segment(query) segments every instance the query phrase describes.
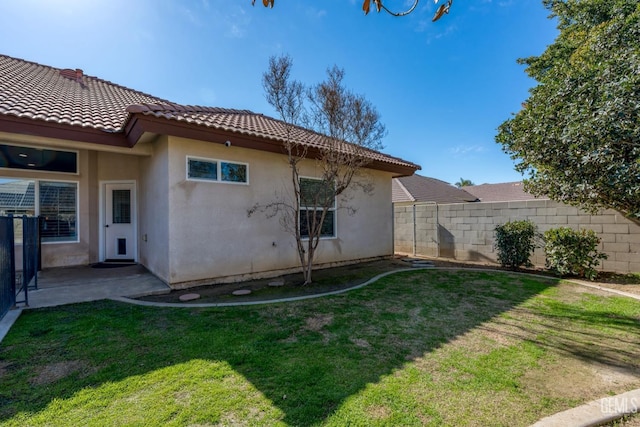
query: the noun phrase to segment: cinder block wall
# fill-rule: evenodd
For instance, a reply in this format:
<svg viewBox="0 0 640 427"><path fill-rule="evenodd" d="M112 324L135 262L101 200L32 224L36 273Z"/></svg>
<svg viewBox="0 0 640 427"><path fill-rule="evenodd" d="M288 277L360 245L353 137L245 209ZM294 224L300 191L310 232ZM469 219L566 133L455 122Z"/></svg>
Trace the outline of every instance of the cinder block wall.
<svg viewBox="0 0 640 427"><path fill-rule="evenodd" d="M536 224L540 233L552 228L569 227L576 229L593 229L601 240L600 250L608 255L608 259L601 262L600 270L621 273L640 272L640 227L627 219L617 211L608 210L596 215L591 215L577 208L548 200L532 200L534 201L479 203L445 204L423 203L394 203L394 236L395 252L401 254L448 258L457 260L492 263L497 263L497 254L494 248L494 228L509 221L529 219ZM538 267L544 267L545 257L543 249L537 248L531 261Z"/></svg>

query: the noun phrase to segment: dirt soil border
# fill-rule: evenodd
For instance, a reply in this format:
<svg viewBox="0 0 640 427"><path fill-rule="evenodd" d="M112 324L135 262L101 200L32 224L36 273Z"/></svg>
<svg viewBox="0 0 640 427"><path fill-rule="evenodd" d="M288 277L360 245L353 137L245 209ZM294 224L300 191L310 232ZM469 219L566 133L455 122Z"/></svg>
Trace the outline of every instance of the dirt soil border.
<svg viewBox="0 0 640 427"><path fill-rule="evenodd" d="M274 278L254 280L225 284L206 285L173 291L166 294L141 297L137 300L155 303L204 304L235 303L265 301L293 298L301 298L342 291L358 286L380 274L412 267L413 260L428 261L432 267L462 269L482 269L533 274L554 277L552 273L546 270L521 268L516 270L507 269L495 264L463 262L453 260L403 256L395 256L392 258L323 269L314 271L314 282L310 285L302 286L302 273L290 274ZM611 289L622 293L640 296L640 278L636 275L624 275L606 272L601 272L596 281L578 280L574 277L563 277L565 279L574 281L603 290ZM180 297L188 294L197 294L198 298L182 301ZM241 295L233 295L238 290L251 292L240 292Z"/></svg>

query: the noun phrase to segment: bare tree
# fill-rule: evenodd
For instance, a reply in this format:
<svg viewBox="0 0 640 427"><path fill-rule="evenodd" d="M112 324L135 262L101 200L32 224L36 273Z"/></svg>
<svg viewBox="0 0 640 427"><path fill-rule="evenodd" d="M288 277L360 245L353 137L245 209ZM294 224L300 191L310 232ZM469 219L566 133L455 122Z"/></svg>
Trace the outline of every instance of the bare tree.
<svg viewBox="0 0 640 427"><path fill-rule="evenodd" d="M369 194L374 190L361 173L361 169L371 162L374 151L381 148L381 141L386 132L379 120L379 113L364 97L352 93L343 86L344 71L336 66L327 70L327 80L307 89L302 83L291 79L292 59L288 56L270 58L268 71L263 74L263 84L267 100L279 114L285 131L283 145L290 171L290 187L268 204L257 204L248 211L249 216L262 211L269 217L278 217L282 228L294 237L305 284L312 283L312 270L317 247L322 237L333 233L334 216L338 209L348 210L351 215L356 209L343 203L337 207L339 195L342 203L348 200L346 189L357 189ZM300 177L301 162L305 159L315 161L319 176L312 179Z"/></svg>

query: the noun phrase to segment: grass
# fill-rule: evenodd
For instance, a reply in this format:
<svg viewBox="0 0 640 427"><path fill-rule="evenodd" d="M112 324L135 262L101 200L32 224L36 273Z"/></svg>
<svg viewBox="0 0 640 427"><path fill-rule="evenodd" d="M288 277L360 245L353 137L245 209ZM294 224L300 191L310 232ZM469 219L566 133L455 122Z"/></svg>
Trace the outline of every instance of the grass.
<svg viewBox="0 0 640 427"><path fill-rule="evenodd" d="M227 308L150 308L105 301L24 312L0 346L0 425L336 425L528 425L540 418L592 399L640 387L640 302L557 281L502 272L426 270L390 275L362 289L331 297L281 304Z"/></svg>

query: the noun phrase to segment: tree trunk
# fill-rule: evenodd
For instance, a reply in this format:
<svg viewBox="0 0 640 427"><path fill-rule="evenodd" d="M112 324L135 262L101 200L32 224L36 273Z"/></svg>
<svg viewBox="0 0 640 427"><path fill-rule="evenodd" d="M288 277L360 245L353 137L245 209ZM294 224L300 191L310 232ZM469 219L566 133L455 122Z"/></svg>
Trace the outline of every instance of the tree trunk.
<svg viewBox="0 0 640 427"><path fill-rule="evenodd" d="M308 242L305 262L303 266L304 281L303 286L308 285L312 283L312 271L313 261L315 249L312 243L313 238L309 238Z"/></svg>

